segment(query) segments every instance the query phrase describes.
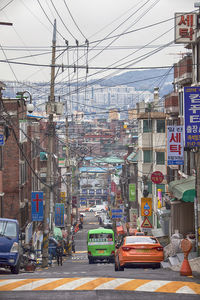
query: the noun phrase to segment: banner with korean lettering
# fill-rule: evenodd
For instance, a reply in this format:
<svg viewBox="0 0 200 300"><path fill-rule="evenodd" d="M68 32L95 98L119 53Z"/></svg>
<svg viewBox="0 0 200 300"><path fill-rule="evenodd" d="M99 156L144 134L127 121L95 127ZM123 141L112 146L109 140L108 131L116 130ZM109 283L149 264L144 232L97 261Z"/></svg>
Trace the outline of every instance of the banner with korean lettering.
<svg viewBox="0 0 200 300"><path fill-rule="evenodd" d="M200 87L184 87L184 111L185 131L185 147L189 148L200 147Z"/></svg>
<svg viewBox="0 0 200 300"><path fill-rule="evenodd" d="M167 126L167 165L183 165L184 163L184 151L183 132L183 126Z"/></svg>
<svg viewBox="0 0 200 300"><path fill-rule="evenodd" d="M55 206L55 226L59 227L63 227L64 225L64 204L62 203L56 203Z"/></svg>
<svg viewBox="0 0 200 300"><path fill-rule="evenodd" d="M129 201L132 201L130 202L135 201L136 201L136 188L135 184L129 184Z"/></svg>
<svg viewBox="0 0 200 300"><path fill-rule="evenodd" d="M196 14L194 13L175 13L175 42L176 44L181 43L188 43L195 42L196 36Z"/></svg>

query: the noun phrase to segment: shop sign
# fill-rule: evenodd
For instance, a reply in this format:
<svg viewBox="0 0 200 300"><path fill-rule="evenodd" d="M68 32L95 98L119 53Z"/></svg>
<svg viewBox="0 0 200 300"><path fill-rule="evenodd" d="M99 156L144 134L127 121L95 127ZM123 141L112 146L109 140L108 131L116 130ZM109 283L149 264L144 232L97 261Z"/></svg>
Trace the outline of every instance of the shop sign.
<svg viewBox="0 0 200 300"><path fill-rule="evenodd" d="M162 183L163 179L164 181L164 176L160 171L156 171L151 174L151 179L153 183L158 184Z"/></svg>
<svg viewBox="0 0 200 300"><path fill-rule="evenodd" d="M130 202L134 202L136 199L136 191L135 184L129 184L129 200Z"/></svg>
<svg viewBox="0 0 200 300"><path fill-rule="evenodd" d="M167 165L183 165L184 163L184 152L183 133L183 126L167 126Z"/></svg>
<svg viewBox="0 0 200 300"><path fill-rule="evenodd" d="M175 42L176 44L181 43L181 44L186 43L190 43L195 42L196 36L196 14L194 13L175 13Z"/></svg>
<svg viewBox="0 0 200 300"><path fill-rule="evenodd" d="M189 148L200 147L200 87L184 87L184 112L185 132L185 147Z"/></svg>

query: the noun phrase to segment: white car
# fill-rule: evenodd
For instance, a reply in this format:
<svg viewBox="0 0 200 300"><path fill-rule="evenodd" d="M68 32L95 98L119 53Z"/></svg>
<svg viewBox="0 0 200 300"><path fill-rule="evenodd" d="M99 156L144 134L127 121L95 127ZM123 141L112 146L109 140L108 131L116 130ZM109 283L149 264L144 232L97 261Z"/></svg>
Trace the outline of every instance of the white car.
<svg viewBox="0 0 200 300"><path fill-rule="evenodd" d="M105 205L93 205L93 206L89 208L89 212L105 211L107 210Z"/></svg>
<svg viewBox="0 0 200 300"><path fill-rule="evenodd" d="M81 211L80 216L86 217L86 214L82 212Z"/></svg>

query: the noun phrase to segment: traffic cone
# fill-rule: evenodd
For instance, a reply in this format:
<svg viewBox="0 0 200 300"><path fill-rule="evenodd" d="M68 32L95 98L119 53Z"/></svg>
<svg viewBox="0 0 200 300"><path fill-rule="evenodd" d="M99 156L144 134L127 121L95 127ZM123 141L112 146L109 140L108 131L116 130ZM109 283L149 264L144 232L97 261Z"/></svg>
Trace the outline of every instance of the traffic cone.
<svg viewBox="0 0 200 300"><path fill-rule="evenodd" d="M189 251L190 252L192 248L192 243L187 239L183 239L181 242L181 247L184 254L184 258L180 271L180 275L185 276L190 276L192 275L192 271L188 260Z"/></svg>
<svg viewBox="0 0 200 300"><path fill-rule="evenodd" d="M180 271L180 275L185 276L190 276L192 275L192 271L188 260L187 258L184 258Z"/></svg>

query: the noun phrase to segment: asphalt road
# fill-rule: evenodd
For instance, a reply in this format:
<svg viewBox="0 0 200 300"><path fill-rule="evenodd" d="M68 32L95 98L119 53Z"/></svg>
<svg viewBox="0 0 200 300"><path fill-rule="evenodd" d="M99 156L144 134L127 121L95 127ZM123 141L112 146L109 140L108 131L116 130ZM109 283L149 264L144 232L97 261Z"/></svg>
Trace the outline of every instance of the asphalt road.
<svg viewBox="0 0 200 300"><path fill-rule="evenodd" d="M135 268L125 269L124 272L114 272L114 264L108 263L99 263L89 265L87 257L87 233L89 229L99 227L98 221L93 213L88 213L84 220L83 229L76 233L75 241L76 245L76 253L69 257L65 257L63 266L57 266L54 262L53 266L46 269L38 269L33 273L22 272L17 275L13 275L8 271L0 269L0 299L55 299L80 299L84 300L95 299L110 299L120 300L131 299L180 299L199 299L200 291L200 280L197 278L180 276L179 272L175 272L167 269Z"/></svg>

